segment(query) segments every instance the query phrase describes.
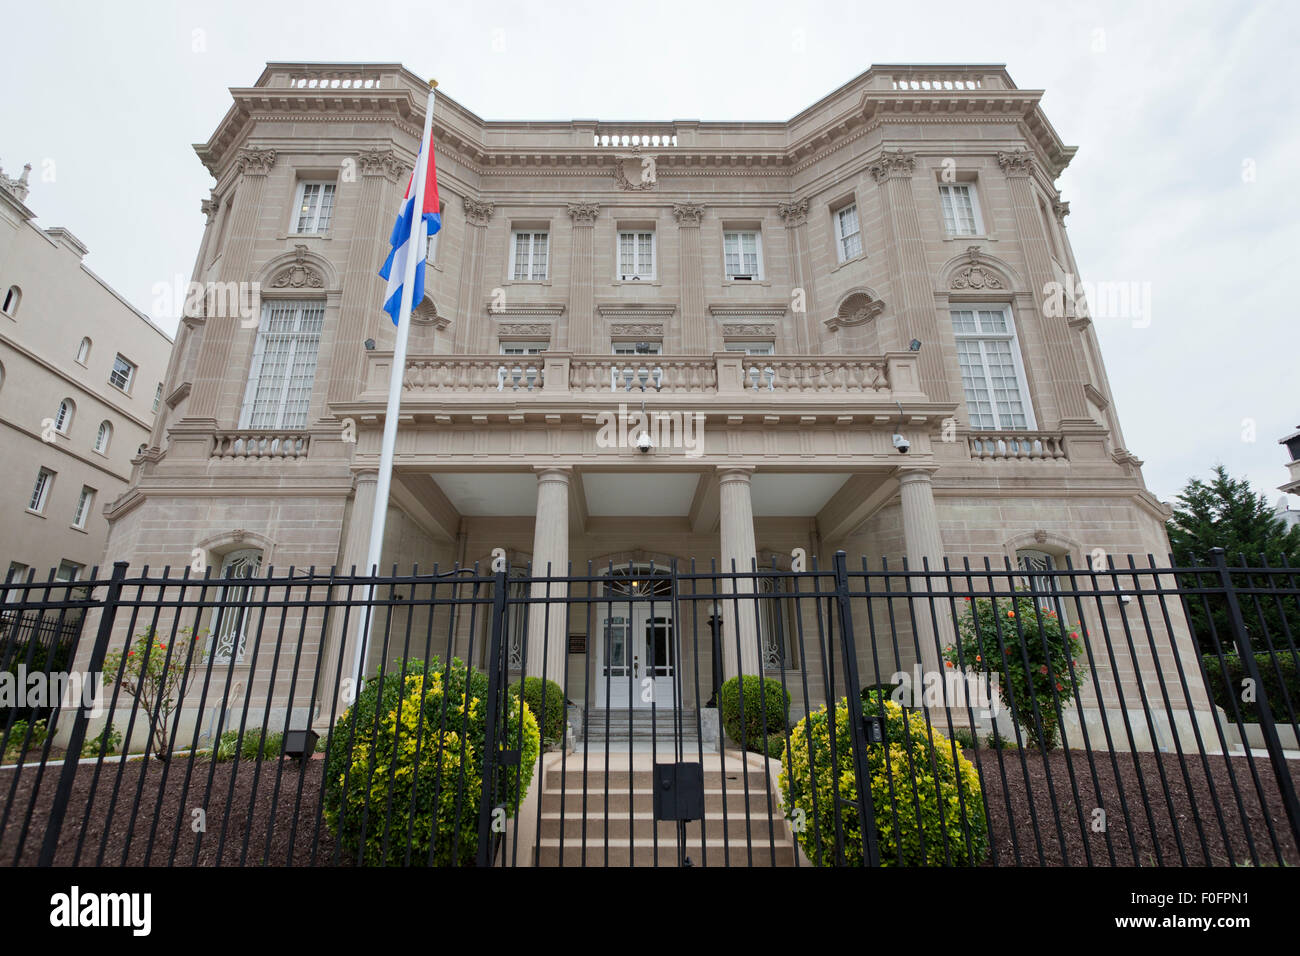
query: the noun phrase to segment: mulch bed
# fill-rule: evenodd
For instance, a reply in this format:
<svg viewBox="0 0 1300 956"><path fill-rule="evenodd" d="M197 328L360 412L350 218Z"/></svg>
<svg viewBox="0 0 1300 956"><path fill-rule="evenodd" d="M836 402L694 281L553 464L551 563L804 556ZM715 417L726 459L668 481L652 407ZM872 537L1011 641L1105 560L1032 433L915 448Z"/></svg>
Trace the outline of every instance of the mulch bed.
<svg viewBox="0 0 1300 956"><path fill-rule="evenodd" d="M1255 757L1262 802L1246 757L1208 756L1209 776L1199 756L1186 759L1186 776L1176 754L1093 753L1055 751L1045 759L1037 752L981 750L975 759L982 773L992 829L990 865L1210 865L1300 863L1269 761ZM245 762L212 764L204 757L174 759L162 789L163 763L103 764L96 782L94 765L79 766L55 862L62 865L95 865L101 858L105 865L333 865L335 844L324 823L317 824L324 761L312 759L304 772L296 761ZM0 841L0 865L35 865L61 766L47 767L37 786L38 767L24 767L13 792L14 770L0 770L0 818L7 812ZM193 809L206 809L206 834L192 831ZM30 833L19 853L19 834L30 811ZM1105 809L1105 831L1094 830L1097 807ZM1211 782L1224 820L1221 826L1211 793ZM1290 762L1292 776L1300 786L1297 762ZM1079 797L1070 783L1069 756ZM87 803L93 783L95 796L88 815ZM190 773L188 792L182 797L187 769ZM139 808L131 815L140 787Z"/></svg>

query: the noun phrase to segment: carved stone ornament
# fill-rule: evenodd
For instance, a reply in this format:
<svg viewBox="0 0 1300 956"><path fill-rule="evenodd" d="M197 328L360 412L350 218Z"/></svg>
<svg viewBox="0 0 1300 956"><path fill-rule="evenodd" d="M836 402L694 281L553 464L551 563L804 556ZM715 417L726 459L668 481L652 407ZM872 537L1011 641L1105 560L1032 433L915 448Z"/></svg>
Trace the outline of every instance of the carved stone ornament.
<svg viewBox="0 0 1300 956"><path fill-rule="evenodd" d="M777 327L773 324L723 324L722 329L724 335L728 337L774 337Z"/></svg>
<svg viewBox="0 0 1300 956"><path fill-rule="evenodd" d="M642 324L611 324L609 331L611 335L620 336L627 336L662 337L664 333L664 324Z"/></svg>
<svg viewBox="0 0 1300 956"><path fill-rule="evenodd" d="M1064 218L1070 214L1070 203L1065 201L1055 200L1053 203L1053 211L1059 223L1064 224Z"/></svg>
<svg viewBox="0 0 1300 956"><path fill-rule="evenodd" d="M275 163L277 154L275 150L252 147L243 147L239 149L236 165L239 171L245 175L267 175Z"/></svg>
<svg viewBox="0 0 1300 956"><path fill-rule="evenodd" d="M295 245L296 257L294 262L280 271L273 280L271 284L272 288L291 288L295 289L308 288L315 289L324 287L323 277L319 271L308 263L306 258L307 248L304 244Z"/></svg>
<svg viewBox="0 0 1300 956"><path fill-rule="evenodd" d="M655 157L647 154L642 154L638 148L634 146L632 154L617 155L613 168L613 176L620 189L631 191L642 191L654 189L657 185L657 162Z"/></svg>
<svg viewBox="0 0 1300 956"><path fill-rule="evenodd" d="M463 202L467 220L471 224L485 227L494 214L494 203L476 200L469 197L464 197Z"/></svg>
<svg viewBox="0 0 1300 956"><path fill-rule="evenodd" d="M702 220L705 206L701 203L684 202L673 204L672 210L674 218L679 226L699 226Z"/></svg>
<svg viewBox="0 0 1300 956"><path fill-rule="evenodd" d="M214 192L210 198L201 200L201 212L206 218L205 225L211 225L217 213L218 207L218 203Z"/></svg>
<svg viewBox="0 0 1300 956"><path fill-rule="evenodd" d="M778 211L786 228L806 224L809 203L807 198L778 205Z"/></svg>
<svg viewBox="0 0 1300 956"><path fill-rule="evenodd" d="M999 166L1006 175L1029 175L1033 169L1033 158L1030 152L1022 149L1008 152L999 150L996 155Z"/></svg>
<svg viewBox="0 0 1300 956"><path fill-rule="evenodd" d="M497 331L500 336L508 338L515 337L550 336L553 330L552 325L545 323L510 323L498 325Z"/></svg>
<svg viewBox="0 0 1300 956"><path fill-rule="evenodd" d="M434 325L437 329L446 329L450 324L449 320L439 315L436 305L427 294L422 300L412 311L412 318L415 322Z"/></svg>
<svg viewBox="0 0 1300 956"><path fill-rule="evenodd" d="M848 296L837 310L837 314L825 323L831 331L843 328L863 325L878 316L886 308L883 300L873 298L864 291Z"/></svg>
<svg viewBox="0 0 1300 956"><path fill-rule="evenodd" d="M597 218L599 213L599 204L590 202L568 203L568 213L575 225L593 225Z"/></svg>
<svg viewBox="0 0 1300 956"><path fill-rule="evenodd" d="M988 268L981 264L981 252L978 246L971 246L967 248L968 265L953 276L949 288L960 290L967 290L1000 289L1004 287L1000 278Z"/></svg>
<svg viewBox="0 0 1300 956"><path fill-rule="evenodd" d="M408 169L399 158L394 150L388 149L373 148L360 151L357 156L358 166L363 176L383 176L391 182L397 182Z"/></svg>
<svg viewBox="0 0 1300 956"><path fill-rule="evenodd" d="M1033 532L1033 536L1036 543L1045 544L1048 539L1048 535L1045 529L1037 529Z"/></svg>
<svg viewBox="0 0 1300 956"><path fill-rule="evenodd" d="M900 149L893 151L884 151L876 162L870 165L869 169L874 179L879 182L896 177L909 177L914 173L916 162L915 155Z"/></svg>

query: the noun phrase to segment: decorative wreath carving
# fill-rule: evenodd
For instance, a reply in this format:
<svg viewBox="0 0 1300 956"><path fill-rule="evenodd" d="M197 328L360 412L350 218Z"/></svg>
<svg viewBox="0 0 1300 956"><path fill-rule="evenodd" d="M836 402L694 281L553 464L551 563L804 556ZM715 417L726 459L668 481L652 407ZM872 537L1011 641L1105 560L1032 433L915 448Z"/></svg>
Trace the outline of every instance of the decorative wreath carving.
<svg viewBox="0 0 1300 956"><path fill-rule="evenodd" d="M271 288L290 288L295 289L306 288L315 289L324 287L324 279L321 273L313 266L308 263L306 257L307 249L305 245L299 244L294 246L297 254L294 262L281 270L272 281Z"/></svg>
<svg viewBox="0 0 1300 956"><path fill-rule="evenodd" d="M1001 278L988 267L983 264L979 247L973 245L967 248L968 264L954 275L950 283L951 289L979 291L986 289L1000 289L1004 287Z"/></svg>

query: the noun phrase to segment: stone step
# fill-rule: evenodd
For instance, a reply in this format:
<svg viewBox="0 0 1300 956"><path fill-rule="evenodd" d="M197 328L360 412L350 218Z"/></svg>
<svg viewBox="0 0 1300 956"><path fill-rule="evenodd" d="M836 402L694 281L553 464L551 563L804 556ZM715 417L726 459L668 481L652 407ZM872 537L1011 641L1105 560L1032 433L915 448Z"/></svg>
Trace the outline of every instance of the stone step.
<svg viewBox="0 0 1300 956"><path fill-rule="evenodd" d="M581 843L565 839L562 854L559 838L543 838L538 848L537 866L604 866L607 859L609 866L678 866L678 844L674 837L670 842L660 841L657 854L651 841L614 839L597 843L589 841L584 851ZM752 853L743 845L712 837L702 846L698 837L692 838L688 836L685 846L686 854L693 866L795 866L795 848L790 845L778 845L774 853L767 843L753 845Z"/></svg>
<svg viewBox="0 0 1300 956"><path fill-rule="evenodd" d="M653 771L648 768L631 771L614 768L606 771L594 768L587 773L588 790L603 789L606 783L611 790L629 788L638 793L651 793L654 785ZM763 794L768 786L768 780L761 768L750 768L747 774L738 768L727 772L724 786L722 773L718 770L708 769L706 764L704 775L704 789L744 791L746 784L751 794ZM546 772L543 785L545 791L555 792L561 789L582 789L583 768L580 762L581 755L576 755L577 759L570 762L563 774L558 767ZM673 756L670 751L658 754L660 763L672 762ZM696 762L688 752L685 762ZM773 783L776 779L776 770L770 775ZM611 753L611 758L619 756Z"/></svg>
<svg viewBox="0 0 1300 956"><path fill-rule="evenodd" d="M540 831L543 838L558 838L562 832L567 842L575 840L580 842L585 828L589 847L594 842L603 844L606 835L610 840L625 840L629 835L647 843L652 843L652 833L656 833L661 847L667 842L676 845L677 825L674 821L655 821L652 812L637 809L629 818L628 812L594 815L589 811L585 821L580 814L565 814L563 819L558 812L543 812ZM702 827L700 821L687 822L686 839L697 841L702 833L710 839L726 837L733 848L749 846L769 848L772 842L778 847L790 844L789 832L778 817L770 822L766 813L756 807L757 812L748 818L741 814L729 814L725 820L720 813L714 814L707 811Z"/></svg>
<svg viewBox="0 0 1300 956"><path fill-rule="evenodd" d="M631 793L625 789L611 788L607 796L599 778L590 778L585 799L579 780L570 781L570 788L562 793L556 790L544 790L542 796L545 810L558 814L562 806L566 816L582 814L585 805L587 816L626 815L630 806L636 811L653 812L653 793L647 789L639 789ZM725 805L728 817L744 818L746 814L746 796L743 789L729 787L725 794L719 789L705 789L704 796L706 814L715 814L720 818ZM751 788L748 806L750 816L760 816L765 820L769 811L767 797L759 790ZM782 812L779 801L773 798L771 804L771 813L777 818Z"/></svg>

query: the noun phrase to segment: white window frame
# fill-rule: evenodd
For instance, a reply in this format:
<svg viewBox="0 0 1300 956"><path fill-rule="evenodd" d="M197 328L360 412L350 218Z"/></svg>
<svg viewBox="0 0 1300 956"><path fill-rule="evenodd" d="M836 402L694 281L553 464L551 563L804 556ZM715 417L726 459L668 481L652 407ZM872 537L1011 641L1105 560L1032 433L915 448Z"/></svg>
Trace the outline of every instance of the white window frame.
<svg viewBox="0 0 1300 956"><path fill-rule="evenodd" d="M80 579L81 573L85 570L85 565L68 559L62 559L57 567L54 580L62 582L74 582Z"/></svg>
<svg viewBox="0 0 1300 956"><path fill-rule="evenodd" d="M500 354L514 356L535 355L547 350L549 343L534 341L500 341Z"/></svg>
<svg viewBox="0 0 1300 956"><path fill-rule="evenodd" d="M69 434L70 427L75 414L75 407L70 399L65 398L60 401L54 420L55 429L58 434L66 436Z"/></svg>
<svg viewBox="0 0 1300 956"><path fill-rule="evenodd" d="M326 305L324 300L313 299L299 300L271 299L264 302L240 416L240 428L254 428L260 430L292 430L307 427L319 358L320 341L323 330ZM278 390L278 397L268 398L268 403L275 411L269 420L253 421L268 345L273 343L278 347L287 345L284 357L282 381L267 383ZM306 403L291 418L289 400L296 372L310 363L310 373L306 385ZM292 327L287 330L271 330L272 319L283 318L286 311L292 311Z"/></svg>
<svg viewBox="0 0 1300 956"><path fill-rule="evenodd" d="M11 560L8 567L6 575L11 585L26 582L30 570L30 566L19 561ZM20 604L26 592L11 586L5 593L4 602L8 604ZM17 612L6 612L12 614Z"/></svg>
<svg viewBox="0 0 1300 956"><path fill-rule="evenodd" d="M856 202L850 202L833 211L838 261L842 263L857 258L863 254L864 250L861 228L861 221ZM853 216L854 229L851 233L845 231L845 216L851 212ZM855 251L850 252L848 245L850 240L855 240L857 247Z"/></svg>
<svg viewBox="0 0 1300 956"><path fill-rule="evenodd" d="M97 431L93 449L96 452L106 456L111 443L113 428L112 424L107 420L103 420L100 424Z"/></svg>
<svg viewBox="0 0 1300 956"><path fill-rule="evenodd" d="M333 217L333 210L337 192L335 182L328 180L302 180L298 183L293 210L293 219L291 233L297 235L316 235L328 233ZM309 210L304 209L308 202L307 193L310 187L318 187Z"/></svg>
<svg viewBox="0 0 1300 956"><path fill-rule="evenodd" d="M86 366L88 362L93 344L92 340L88 337L84 337L79 344L75 359L77 363Z"/></svg>
<svg viewBox="0 0 1300 956"><path fill-rule="evenodd" d="M616 274L620 281L654 281L657 277L657 240L656 231L652 227L642 229L621 229L616 233L615 256ZM630 240L632 244L633 272L624 272L623 247L625 238ZM649 256L648 271L643 271L640 241L645 236L649 236Z"/></svg>
<svg viewBox="0 0 1300 956"><path fill-rule="evenodd" d="M0 312L12 318L16 318L17 312L21 302L22 294L21 288L16 285L12 285L6 291L3 300L3 304L0 308Z"/></svg>
<svg viewBox="0 0 1300 956"><path fill-rule="evenodd" d="M1028 385L1023 358L1010 305L1003 303L950 303L949 312L955 339L978 341L999 340L1009 342L1020 399L1025 411L1026 425L1022 428L997 424L992 427L977 425L968 406L967 413L971 429L979 431L1034 431L1037 427L1033 403ZM978 326L980 311L1002 311L1005 321L1007 332L959 332L951 314L959 311L970 311L975 313ZM980 353L984 380L996 418L1001 419L1002 415L993 393L986 351L981 346ZM963 382L963 400L965 400L965 383Z"/></svg>
<svg viewBox="0 0 1300 956"><path fill-rule="evenodd" d="M531 282L546 281L549 277L550 256L549 251L549 230L516 229L511 232L509 267L509 281L522 282ZM518 259L519 241L522 236L527 236L527 261L524 265L524 274L520 276ZM537 253L539 244L543 247L541 275L537 275L538 257Z"/></svg>
<svg viewBox="0 0 1300 956"><path fill-rule="evenodd" d="M133 384L136 372L138 367L132 362L120 353L117 353L108 379L109 384L123 392L129 395ZM119 363L126 365L125 381L121 384L114 380L119 373Z"/></svg>
<svg viewBox="0 0 1300 956"><path fill-rule="evenodd" d="M724 277L726 281L761 281L764 277L764 268L761 229L723 229ZM756 262L755 271L752 275L744 272L733 273L728 271L727 260L727 248L730 237L735 237L740 268L744 267L744 236L750 236L754 237Z"/></svg>
<svg viewBox="0 0 1300 956"><path fill-rule="evenodd" d="M940 203L945 232L949 237L968 237L985 235L977 188L975 182L939 183ZM972 216L972 231L968 232L958 230L954 228L958 224L955 209L952 205L952 193L965 190L970 203ZM949 212L951 208L953 212L951 226L949 220Z"/></svg>
<svg viewBox="0 0 1300 956"><path fill-rule="evenodd" d="M161 405L163 397L163 383L159 382L157 385L154 399L152 405L152 409L153 413L157 413Z"/></svg>
<svg viewBox="0 0 1300 956"><path fill-rule="evenodd" d="M663 346L661 341L646 342L642 340L641 342L613 342L611 346L612 354L629 356L648 355L663 355ZM639 344L644 344L650 347L650 352L637 352L635 347Z"/></svg>
<svg viewBox="0 0 1300 956"><path fill-rule="evenodd" d="M51 489L57 473L41 466L29 500L28 511L37 514L43 514L49 499Z"/></svg>
<svg viewBox="0 0 1300 956"><path fill-rule="evenodd" d="M735 352L741 352L753 356L770 356L775 354L775 343L770 341L763 342L727 342L724 346L724 351Z"/></svg>
<svg viewBox="0 0 1300 956"><path fill-rule="evenodd" d="M88 486L83 486L80 493L74 513L71 527L80 530L84 530L89 516L91 512L96 491Z"/></svg>

